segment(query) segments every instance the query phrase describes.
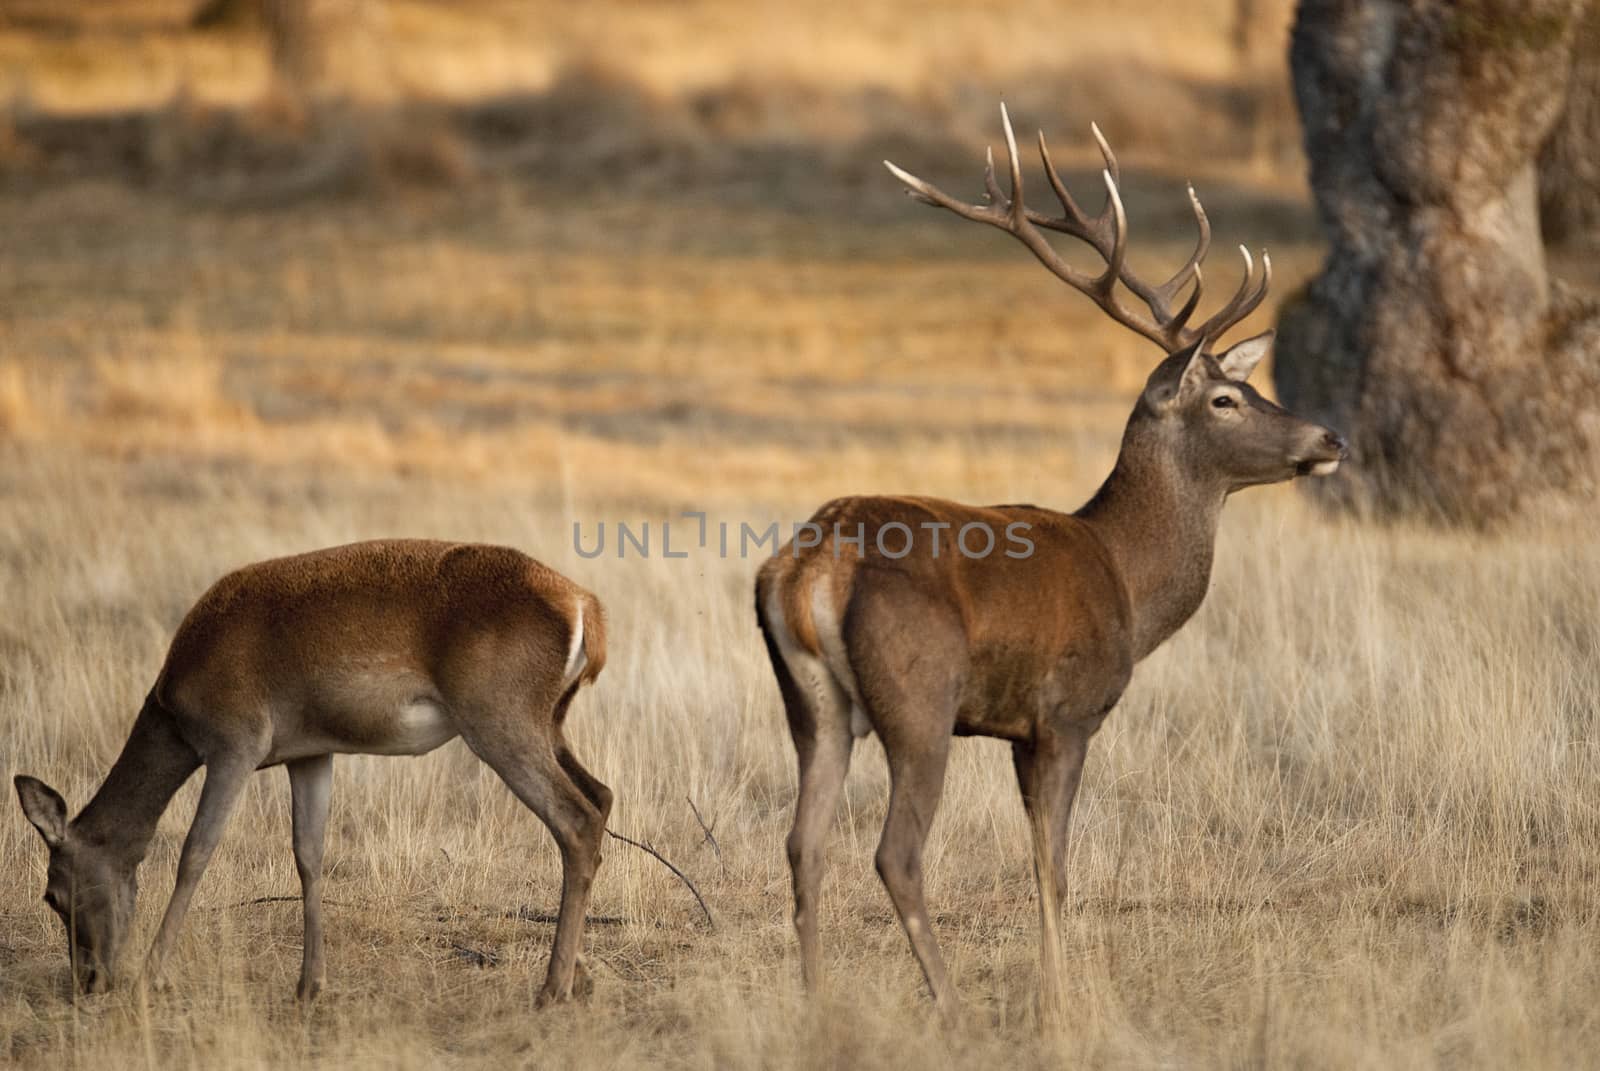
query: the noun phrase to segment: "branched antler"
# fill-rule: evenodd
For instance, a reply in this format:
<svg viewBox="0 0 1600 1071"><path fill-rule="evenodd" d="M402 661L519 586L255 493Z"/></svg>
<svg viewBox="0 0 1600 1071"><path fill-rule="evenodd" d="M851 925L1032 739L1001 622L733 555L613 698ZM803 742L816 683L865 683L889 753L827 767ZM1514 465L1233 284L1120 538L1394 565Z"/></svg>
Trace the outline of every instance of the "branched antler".
<svg viewBox="0 0 1600 1071"><path fill-rule="evenodd" d="M1213 341L1250 314L1265 297L1271 280L1271 259L1263 252L1261 278L1256 282L1253 258L1241 245L1246 270L1238 290L1224 306L1197 327L1188 326L1204 289L1201 266L1210 246L1210 224L1193 186L1187 188L1198 231L1196 247L1185 265L1163 283L1153 286L1138 277L1126 264L1127 223L1119 189L1120 169L1114 154L1097 126L1090 127L1106 164L1102 176L1107 192L1106 204L1096 216L1090 218L1077 203L1054 167L1042 130L1037 139L1046 177L1063 209L1061 216L1048 216L1024 205L1019 153L1007 110L1002 102L1001 112L1008 157L1010 195L1003 194L997 182L992 150L988 154L984 178L986 202L969 205L886 160L884 165L922 202L949 210L960 217L1000 228L1016 237L1057 277L1090 297L1113 319L1172 352L1198 340ZM1062 258L1038 228L1067 234L1086 242L1106 262L1105 271L1093 276L1074 268ZM1117 299L1116 287L1119 282L1143 302L1149 313L1125 306ZM1172 306L1187 287L1189 294L1180 307Z"/></svg>

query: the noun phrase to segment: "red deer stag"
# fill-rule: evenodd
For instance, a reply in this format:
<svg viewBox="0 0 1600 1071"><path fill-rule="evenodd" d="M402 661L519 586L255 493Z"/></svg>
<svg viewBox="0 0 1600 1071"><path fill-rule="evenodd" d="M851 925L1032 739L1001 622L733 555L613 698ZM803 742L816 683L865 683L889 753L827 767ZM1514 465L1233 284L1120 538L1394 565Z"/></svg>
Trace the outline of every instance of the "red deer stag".
<svg viewBox="0 0 1600 1071"><path fill-rule="evenodd" d="M85 992L107 990L134 916L137 869L169 800L199 765L207 767L203 790L179 860L176 885L146 961L146 975L157 983L199 880L252 771L284 764L291 786L294 853L303 891L304 945L298 996L313 999L324 980L321 871L334 753L422 755L458 735L550 829L561 851L563 878L559 918L540 1004L566 998L589 983L581 962L582 928L613 794L581 766L563 739L563 722L577 689L596 678L605 661L604 616L596 597L521 552L492 546L397 540L354 544L251 565L223 577L188 611L120 756L95 796L71 822L62 796L34 777L15 778L22 808L50 849L45 900L66 925L72 974Z"/></svg>
<svg viewBox="0 0 1600 1071"><path fill-rule="evenodd" d="M1033 830L1044 934L1054 932L1053 904L1064 890L1069 820L1089 740L1127 687L1134 666L1193 615L1207 590L1220 511L1228 495L1242 488L1335 471L1347 450L1336 432L1296 417L1260 395L1244 381L1272 345L1270 331L1213 354L1208 346L1256 308L1270 283L1270 261L1263 257L1259 282L1247 251L1244 282L1224 307L1198 326L1188 326L1199 300L1210 227L1198 198L1189 193L1200 236L1188 262L1164 284L1150 286L1126 265L1127 231L1115 156L1095 129L1105 164L1106 206L1092 219L1076 205L1039 139L1045 174L1064 212L1053 217L1025 207L1016 141L1002 106L1010 175L1010 196L1000 191L990 156L985 204L966 204L886 161L917 199L1013 234L1058 278L1092 298L1111 317L1164 349L1127 422L1115 468L1090 500L1073 514L1019 505L982 507L923 497L849 497L827 503L811 518L813 539L797 539L761 567L757 583L757 611L798 755L799 791L788 849L803 976L812 989L822 980L817 913L824 843L857 737L876 731L885 749L893 789L875 862L938 1007L950 1012L957 1002L925 907L921 854L940 799L951 736L982 735L1011 741L1018 785ZM1047 242L1042 230L1058 231L1086 242L1106 263L1097 276L1075 270ZM1146 305L1148 314L1117 299L1119 283ZM1053 952L1046 941L1045 972L1049 983Z"/></svg>

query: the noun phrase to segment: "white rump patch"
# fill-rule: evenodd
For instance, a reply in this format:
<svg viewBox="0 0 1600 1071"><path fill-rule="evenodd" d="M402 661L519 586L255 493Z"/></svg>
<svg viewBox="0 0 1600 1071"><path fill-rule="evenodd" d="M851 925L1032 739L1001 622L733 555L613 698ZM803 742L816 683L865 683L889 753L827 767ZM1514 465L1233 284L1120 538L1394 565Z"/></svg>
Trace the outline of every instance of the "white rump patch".
<svg viewBox="0 0 1600 1071"><path fill-rule="evenodd" d="M831 668L831 664L801 648L790 632L780 593L775 584L765 608L766 622L787 668L796 685L810 697L819 727L832 721L836 724L849 720L851 731L855 731L855 716L846 711L854 707L853 698ZM837 636L836 623L829 626ZM828 649L825 641L823 646L825 657ZM819 638L824 634L819 626Z"/></svg>
<svg viewBox="0 0 1600 1071"><path fill-rule="evenodd" d="M852 723L853 731L858 719L861 725L867 725L859 692L842 635L841 623L832 605L831 592L828 584L824 578L815 584L812 591L812 608L813 622L826 666L847 695L852 708ZM869 725L866 730L856 733L863 736L871 730Z"/></svg>
<svg viewBox="0 0 1600 1071"><path fill-rule="evenodd" d="M579 678L587 663L587 659L583 643L584 635L583 624L583 601L579 599L576 606L573 631L569 646L563 682L563 691Z"/></svg>

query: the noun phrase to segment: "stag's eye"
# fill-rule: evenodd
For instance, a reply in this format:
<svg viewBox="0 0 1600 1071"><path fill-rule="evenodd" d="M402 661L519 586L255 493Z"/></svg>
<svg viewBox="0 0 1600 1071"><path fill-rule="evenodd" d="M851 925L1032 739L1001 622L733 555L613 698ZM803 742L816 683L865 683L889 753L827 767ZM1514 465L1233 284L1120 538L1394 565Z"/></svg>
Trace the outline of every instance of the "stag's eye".
<svg viewBox="0 0 1600 1071"><path fill-rule="evenodd" d="M1211 404L1214 408L1219 410L1235 408L1237 403L1233 396L1229 394L1220 394L1213 397Z"/></svg>

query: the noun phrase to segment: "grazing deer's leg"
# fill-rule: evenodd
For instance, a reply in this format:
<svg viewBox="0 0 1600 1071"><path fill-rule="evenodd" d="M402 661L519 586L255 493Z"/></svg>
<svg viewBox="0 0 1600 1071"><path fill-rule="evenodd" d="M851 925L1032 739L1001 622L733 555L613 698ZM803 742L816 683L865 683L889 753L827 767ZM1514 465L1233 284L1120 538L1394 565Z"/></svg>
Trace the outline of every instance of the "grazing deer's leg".
<svg viewBox="0 0 1600 1071"><path fill-rule="evenodd" d="M612 791L590 773L577 759L564 739L559 736L559 729L555 755L562 768L599 812L602 829L608 821L614 799ZM580 945L574 969L573 994L581 998L592 994L593 986L585 961L586 957Z"/></svg>
<svg viewBox="0 0 1600 1071"><path fill-rule="evenodd" d="M182 925L193 894L232 813L245 784L258 765L258 757L253 753L247 756L231 755L207 763L204 783L194 818L181 851L175 887L146 960L146 975L157 988L162 985L161 969Z"/></svg>
<svg viewBox="0 0 1600 1071"><path fill-rule="evenodd" d="M536 1002L536 1008L572 997L591 885L599 865L606 817L563 766L547 728L539 729L532 721L505 719L493 729L484 728L479 719L461 725L462 735L472 750L497 773L518 798L536 814L550 830L560 850L563 864L562 892L556 932L546 979Z"/></svg>
<svg viewBox="0 0 1600 1071"><path fill-rule="evenodd" d="M602 825L608 820L614 797L610 788L593 776L576 758L566 741L558 738L555 748L556 757L561 768L600 814Z"/></svg>
<svg viewBox="0 0 1600 1071"><path fill-rule="evenodd" d="M322 899L322 869L332 772L332 755L319 755L286 763L291 788L294 854L303 892L303 962L296 996L303 1001L313 1000L319 993L325 976L323 948Z"/></svg>
<svg viewBox="0 0 1600 1071"><path fill-rule="evenodd" d="M885 740L891 779L891 791L888 813L876 857L876 867L890 895L937 1006L949 1017L956 1009L958 998L950 982L926 909L923 884L922 853L940 799L951 737L941 723L928 732L917 732L908 739L899 735Z"/></svg>
<svg viewBox="0 0 1600 1071"><path fill-rule="evenodd" d="M579 688L575 685L563 694L557 704L553 717L555 753L560 766L600 813L603 826L608 819L613 801L613 795L610 789L590 773L578 760L572 752L562 730L569 707Z"/></svg>

